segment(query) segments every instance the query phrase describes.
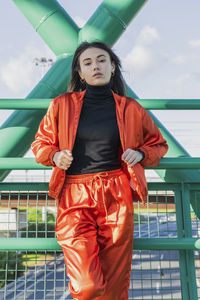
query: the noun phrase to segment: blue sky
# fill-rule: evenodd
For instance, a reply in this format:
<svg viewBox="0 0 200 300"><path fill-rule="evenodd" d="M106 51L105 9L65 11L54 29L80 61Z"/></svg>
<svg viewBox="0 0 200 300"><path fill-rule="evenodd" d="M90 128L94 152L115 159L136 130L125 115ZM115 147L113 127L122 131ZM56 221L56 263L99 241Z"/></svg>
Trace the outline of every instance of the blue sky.
<svg viewBox="0 0 200 300"><path fill-rule="evenodd" d="M121 58L123 75L136 94L141 98L200 98L200 21L199 17L200 1L194 0L148 0L120 38L113 48L117 55ZM41 78L42 74L41 67L36 67L33 62L34 57L39 57L43 56L55 59L55 55L48 48L23 15L12 1L2 0L0 15L0 35L1 39L0 56L0 98L24 98L31 91ZM168 129L174 134L177 139L192 156L200 156L200 141L199 136L200 124L198 111L155 111L154 113ZM82 26L102 1L94 0L75 0L71 1L61 0L60 3L77 23ZM0 125L7 118L10 112L1 110L0 115Z"/></svg>

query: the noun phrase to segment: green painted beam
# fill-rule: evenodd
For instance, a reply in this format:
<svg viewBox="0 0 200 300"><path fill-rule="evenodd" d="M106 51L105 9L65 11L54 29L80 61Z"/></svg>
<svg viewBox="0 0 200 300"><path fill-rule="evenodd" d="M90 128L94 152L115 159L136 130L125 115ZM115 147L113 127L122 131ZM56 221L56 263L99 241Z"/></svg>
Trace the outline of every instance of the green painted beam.
<svg viewBox="0 0 200 300"><path fill-rule="evenodd" d="M150 110L195 110L200 109L200 99L137 99L137 102L141 104L145 109ZM24 109L22 110L36 109L40 110L41 109L47 109L50 103L51 99L42 99L44 98L38 99L12 99L6 98L8 99L0 99L0 109L18 109L16 110ZM32 100L30 101L27 100Z"/></svg>
<svg viewBox="0 0 200 300"><path fill-rule="evenodd" d="M119 0L105 0L96 11L86 24L80 31L72 24L70 24L70 30L74 31L74 35L78 37L77 44L84 40L88 40L89 41L94 39L105 41L111 46L117 40L131 20L137 13L146 1L130 0L121 1ZM15 2L23 13L26 11L26 16L32 24L38 24L36 29L45 28L45 40L47 44L52 50L51 41L59 42L65 44L66 34L53 34L54 32L49 21L49 26L47 26L49 19L54 20L52 16L56 14L60 15L58 18L62 19L63 26L68 26L68 18L63 19L63 10L57 1L34 0L30 1L22 0L14 0ZM10 122L6 122L6 127L10 127L8 130L3 132L4 141L3 145L8 145L8 136L10 142L14 138L15 144L4 147L3 148L2 154L0 150L0 157L15 156L21 156L27 151L30 144L30 139L34 137L34 131L42 118L41 114L36 114L33 110L34 127L20 128L19 132L17 131L13 123L14 131L11 127ZM155 116L151 112L151 116L159 127L163 135L167 140L170 147L167 156L174 157L184 156L189 157L189 153L180 145ZM165 171L157 171L161 178L162 178L166 181L177 181L175 180L191 181L193 177L195 181L200 180L200 173L196 170L187 171L181 170L174 171L169 170ZM32 119L32 114L24 113L23 118L26 124L28 118ZM0 180L3 180L8 173L8 171L0 171ZM72 53L72 47L67 44L70 49L64 49L62 53ZM129 87L128 91L128 95L135 98L135 94ZM24 150L20 149L20 152L16 146L25 145ZM46 90L48 91L52 88L47 81ZM21 115L17 115L20 117L21 127L26 127L22 121ZM61 83L59 75L56 80ZM40 98L41 96L37 94L36 98ZM57 51L58 55L61 55L61 52ZM30 5L27 10L28 1ZM10 121L16 119L11 117ZM38 14L41 16L37 19ZM58 91L58 95L62 91ZM15 138L17 134L19 138ZM76 41L71 44L76 44ZM58 19L55 23L60 21ZM48 96L44 96L46 99Z"/></svg>
<svg viewBox="0 0 200 300"><path fill-rule="evenodd" d="M48 182L4 182L0 183L0 191L27 191L32 192L42 191L47 192L49 188L49 186ZM148 190L151 191L172 191L176 189L177 188L181 188L180 183L176 183L156 182L148 182ZM195 191L200 191L200 187L199 182L190 182L189 185L189 189Z"/></svg>
<svg viewBox="0 0 200 300"><path fill-rule="evenodd" d="M182 239L174 238L134 238L133 249L136 250L178 250L182 249L186 250L193 249L200 250L200 239L196 238L180 238ZM57 242L57 238L1 238L0 251L8 251L31 250L61 250L60 246Z"/></svg>
<svg viewBox="0 0 200 300"><path fill-rule="evenodd" d="M118 39L122 33L126 30L128 25L140 10L147 1L148 0L122 0L124 1L118 0L104 0L87 22L84 27L80 29L79 36L79 43L86 41L92 41L96 39L106 42L108 45L112 46Z"/></svg>
<svg viewBox="0 0 200 300"><path fill-rule="evenodd" d="M46 107L45 110L28 110L15 111L4 123L1 127L0 134L0 157L7 157L24 156L26 152L30 149L30 145L33 140L39 124L46 111ZM69 81L69 77L72 59L71 54L70 56L63 58L58 59L44 77L32 91L27 97L30 101L31 104L31 98L53 98L60 94L66 92L67 86ZM6 170L0 170L0 181L2 181L7 175L10 172Z"/></svg>
<svg viewBox="0 0 200 300"><path fill-rule="evenodd" d="M135 238L134 241L134 249L147 250L176 250L185 249L183 250L195 249L200 250L200 239L196 238L180 238L182 239L174 238Z"/></svg>
<svg viewBox="0 0 200 300"><path fill-rule="evenodd" d="M59 57L49 71L34 89L26 98L53 98L67 91L71 69L72 55L78 44L78 35L79 29L71 23L67 15L63 16L63 9L57 1L33 0L28 1L24 0L14 0L14 2L40 34L47 44ZM43 116L46 111L40 111L34 110L28 111L22 110L24 111L15 111L1 127L0 136L0 157L9 157L22 156L29 150L31 142L33 141L35 133ZM7 170L0 170L0 182L8 175L9 171ZM57 24L59 18L63 19L59 23L66 29L58 30ZM72 43L70 37L67 33L69 29L74 35ZM126 10L122 5L123 14L126 15L130 7L128 5ZM140 0L140 4L135 8L139 9L145 2ZM57 46L57 40L60 48L55 48L54 49L53 43ZM119 11L119 2L112 3L117 6ZM121 30L118 31L118 37L121 33ZM96 36L95 39L100 39L100 36ZM40 33L45 32L45 37ZM135 1L131 1L133 6ZM134 15L137 13L134 10Z"/></svg>
<svg viewBox="0 0 200 300"><path fill-rule="evenodd" d="M48 182L4 182L0 183L0 191L28 191L30 192L35 191L33 192L42 191L47 192L49 188L49 186ZM174 184L162 182L149 182L148 185L148 189L153 191L158 190L158 191L161 190L165 191L167 190L172 191L177 185L180 186L180 184ZM197 183L192 183L194 182L190 183L190 189L194 188L196 190L200 190L200 185Z"/></svg>
<svg viewBox="0 0 200 300"><path fill-rule="evenodd" d="M29 193L38 193L42 192L47 193L49 189L49 185L48 182L2 182L4 183L0 183L0 191L6 192L4 191L10 191L11 193L15 191L21 191L19 192L25 191Z"/></svg>
<svg viewBox="0 0 200 300"><path fill-rule="evenodd" d="M140 8L144 5L145 1L132 1L128 0L124 1L109 0L102 3L93 15L88 21L86 25L80 30L79 34L79 43L83 40L90 40L91 37L104 41L107 41L108 37L110 46L118 38L134 16L136 15ZM182 156L190 156L185 150L174 138L163 126L155 117L151 114L156 123L167 140L169 144L169 151L167 156L171 157ZM197 171L176 171L176 172L168 170L169 171L158 171L158 174L166 181L170 181L175 180L175 182L178 177L182 180L187 180L191 181L192 178L195 178L196 180L200 180L200 173ZM95 32L95 35L92 36L92 32L87 29L92 27L97 28L103 26L101 31ZM135 93L127 86L128 94L135 98ZM113 40L113 30L112 32L109 31L112 22L113 22L115 38ZM38 0L38 5L42 6L43 2L42 0ZM97 24L101 18L101 26L97 26ZM39 118L35 119L35 123L39 124ZM104 34L103 37L101 32L105 32L105 36ZM12 156L10 155L4 155L5 156ZM46 4L47 6L50 4ZM110 38L108 32L109 34L110 33Z"/></svg>
<svg viewBox="0 0 200 300"><path fill-rule="evenodd" d="M4 109L25 110L35 109L40 110L42 109L45 110L47 109L50 103L51 99L44 99L40 98L42 99L0 99L0 109ZM33 101L30 101L31 100Z"/></svg>
<svg viewBox="0 0 200 300"><path fill-rule="evenodd" d="M8 157L10 158L0 158L0 169L5 170L23 170L28 169L33 170L52 169L52 167L45 166L41 164L35 162L35 158L18 158L11 157L13 158Z"/></svg>
<svg viewBox="0 0 200 300"><path fill-rule="evenodd" d="M176 158L162 158L158 166L155 167L155 169L192 169L200 169L200 158L182 157L178 157ZM195 177L193 180L195 181Z"/></svg>
<svg viewBox="0 0 200 300"><path fill-rule="evenodd" d="M193 235L192 224L190 206L190 196L189 185L187 184L182 183L181 192L182 217L182 233L181 237L188 238L192 238ZM198 299L197 288L196 274L195 267L195 262L194 251L190 250L186 251L185 249L185 254L186 272L185 276L186 276L191 279L188 281L188 285L190 297L190 299ZM197 247L198 250L199 248L199 241L196 241ZM178 215L176 212L176 217L177 219Z"/></svg>
<svg viewBox="0 0 200 300"><path fill-rule="evenodd" d="M200 109L200 99L137 99L137 100L145 109L150 110L195 110Z"/></svg>
<svg viewBox="0 0 200 300"><path fill-rule="evenodd" d="M180 157L178 158L162 158L158 166L151 168L147 167L146 169L186 169L200 169L200 158ZM6 159L4 158L0 158L0 169L20 170L29 169L33 169L31 170L38 169L49 169L53 167L47 167L42 165L35 162L35 158L29 158L7 157Z"/></svg>
<svg viewBox="0 0 200 300"><path fill-rule="evenodd" d="M40 35L59 58L57 60L48 72L27 97L28 99L35 98L53 98L67 91L70 76L73 53L77 46L78 34L79 28L72 20L58 2L54 0L50 1L40 0L32 0L28 1L24 0L15 0L14 2L28 19ZM33 140L39 124L46 110L47 109L39 111L34 109L29 111L15 111L6 121L2 126L0 132L0 157L7 157L24 156L29 149L30 145ZM0 170L0 182L9 174L9 170Z"/></svg>
<svg viewBox="0 0 200 300"><path fill-rule="evenodd" d="M36 31L46 43L49 47L57 56L65 54L73 54L74 50L77 46L77 43L79 27L62 7L56 0L46 1L48 0L38 0L40 1L32 0L12 0L28 20Z"/></svg>

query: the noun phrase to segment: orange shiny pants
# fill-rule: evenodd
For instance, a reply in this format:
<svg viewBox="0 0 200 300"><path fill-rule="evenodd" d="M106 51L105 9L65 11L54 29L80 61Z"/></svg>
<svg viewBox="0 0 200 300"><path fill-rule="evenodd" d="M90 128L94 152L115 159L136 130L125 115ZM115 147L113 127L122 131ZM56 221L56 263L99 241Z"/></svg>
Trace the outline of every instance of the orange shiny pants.
<svg viewBox="0 0 200 300"><path fill-rule="evenodd" d="M133 232L133 200L128 178L121 169L97 173L80 175L68 175L58 200L56 228L57 241L62 246L68 275L70 279L69 286L70 292L73 298L80 300L127 300L130 281L131 264L132 260Z"/></svg>

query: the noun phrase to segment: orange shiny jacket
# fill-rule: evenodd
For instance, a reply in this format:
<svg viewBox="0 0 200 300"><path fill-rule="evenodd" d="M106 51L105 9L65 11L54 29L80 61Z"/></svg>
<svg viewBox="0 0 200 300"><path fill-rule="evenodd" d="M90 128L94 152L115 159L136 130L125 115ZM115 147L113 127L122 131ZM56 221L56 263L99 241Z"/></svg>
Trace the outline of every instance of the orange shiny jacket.
<svg viewBox="0 0 200 300"><path fill-rule="evenodd" d="M121 144L119 151L119 158L121 162L121 167L127 175L129 179L133 194L133 199L145 203L147 199L147 185L144 170L144 166L153 167L159 164L160 158L164 156L168 149L166 141L162 136L159 130L148 113L136 100L124 96L120 96L112 91L116 105L116 112ZM38 131L35 136L35 141L31 144L31 148L36 158L36 162L40 163L47 166L53 166L53 170L49 185L49 195L54 198L58 198L65 180L65 171L54 164L53 159L55 152L67 149L72 151L75 141L76 134L83 101L86 90L79 92L68 92L59 96L52 100L46 114L40 124ZM129 148L136 150L140 149L144 152L145 156L144 160L132 167L128 167L126 163L121 160L122 153Z"/></svg>

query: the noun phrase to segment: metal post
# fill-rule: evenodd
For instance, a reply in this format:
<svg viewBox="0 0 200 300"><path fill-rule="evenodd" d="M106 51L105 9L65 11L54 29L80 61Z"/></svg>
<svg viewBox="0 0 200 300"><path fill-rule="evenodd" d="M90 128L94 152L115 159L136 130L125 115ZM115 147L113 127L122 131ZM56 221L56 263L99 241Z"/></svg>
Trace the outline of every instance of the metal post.
<svg viewBox="0 0 200 300"><path fill-rule="evenodd" d="M186 257L185 250L180 250L179 253L179 259L180 275L181 285L182 295L182 299L185 300L189 300L189 292L188 283L187 272ZM180 184L179 186L178 184L174 191L175 193L175 198L176 216L177 232L178 238L183 238L184 236L183 230L184 226L184 224L182 212L182 197Z"/></svg>
<svg viewBox="0 0 200 300"><path fill-rule="evenodd" d="M190 196L189 185L187 184L182 183L182 207L183 211L184 229L184 236L187 237L192 237L192 225L191 221L190 202ZM195 267L194 258L194 254L193 250L186 250L186 262L187 266L188 282L190 298L190 300L198 300L197 288L196 279Z"/></svg>
<svg viewBox="0 0 200 300"><path fill-rule="evenodd" d="M176 214L177 228L178 238L186 238L192 237L192 232L190 212L190 195L188 185L183 183L176 188L175 193ZM182 294L183 300L198 300L195 271L193 250L179 250L179 257L181 284Z"/></svg>

